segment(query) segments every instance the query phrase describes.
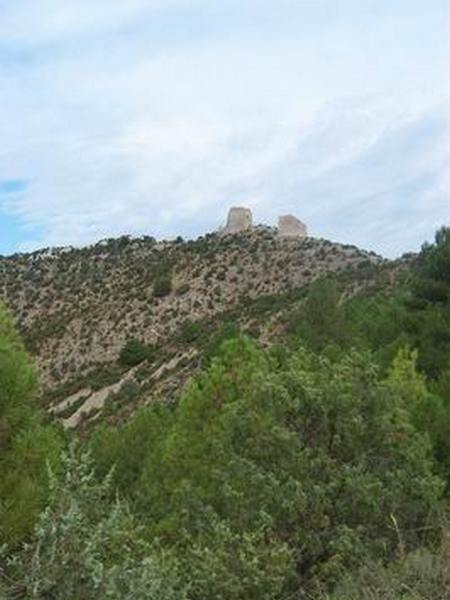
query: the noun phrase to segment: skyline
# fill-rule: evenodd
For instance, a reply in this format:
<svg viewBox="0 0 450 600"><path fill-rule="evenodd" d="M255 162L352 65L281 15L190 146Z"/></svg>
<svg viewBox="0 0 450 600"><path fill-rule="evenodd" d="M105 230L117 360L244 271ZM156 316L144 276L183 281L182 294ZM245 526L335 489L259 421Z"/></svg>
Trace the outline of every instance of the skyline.
<svg viewBox="0 0 450 600"><path fill-rule="evenodd" d="M218 228L231 205L250 206L257 222L274 224L277 214L292 213L307 223L312 235L352 244L392 257L417 249L450 219L450 77L447 72L450 55L450 3L446 0L408 0L367 2L319 0L264 0L230 1L218 8L203 0L131 0L127 1L81 0L71 7L59 0L0 0L0 195L0 255L52 246L82 245L125 234L191 238Z"/></svg>

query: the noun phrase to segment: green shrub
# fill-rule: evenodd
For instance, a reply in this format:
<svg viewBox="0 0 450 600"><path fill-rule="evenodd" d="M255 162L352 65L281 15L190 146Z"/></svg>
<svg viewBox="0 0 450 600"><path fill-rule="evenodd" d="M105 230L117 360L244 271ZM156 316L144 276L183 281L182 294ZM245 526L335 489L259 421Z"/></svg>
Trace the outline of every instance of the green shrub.
<svg viewBox="0 0 450 600"><path fill-rule="evenodd" d="M155 279L153 285L153 293L154 297L158 298L166 296L170 294L172 290L172 279L170 274L164 273L165 274L158 275Z"/></svg>
<svg viewBox="0 0 450 600"><path fill-rule="evenodd" d="M201 322L186 321L180 325L178 334L178 338L181 342L186 343L192 343L199 339L202 335L204 333L205 327Z"/></svg>
<svg viewBox="0 0 450 600"><path fill-rule="evenodd" d="M95 479L89 454L84 453L78 458L73 449L63 457L64 476L60 479L51 474L49 503L42 514L31 538L21 549L11 556L4 556L5 569L0 571L0 579L3 584L7 598L21 598L29 600L64 600L68 599L87 600L102 598L121 600L179 600L185 598L185 593L177 586L175 562L160 552L155 545L143 541L139 528L125 504L117 500L108 502L111 480L110 475L99 483Z"/></svg>
<svg viewBox="0 0 450 600"><path fill-rule="evenodd" d="M188 283L184 283L179 287L177 289L177 294L180 295L184 295L189 292L190 288L190 286Z"/></svg>
<svg viewBox="0 0 450 600"><path fill-rule="evenodd" d="M154 347L145 344L136 338L133 338L127 341L120 352L119 361L122 365L130 367L136 366L145 360L152 358L155 353Z"/></svg>

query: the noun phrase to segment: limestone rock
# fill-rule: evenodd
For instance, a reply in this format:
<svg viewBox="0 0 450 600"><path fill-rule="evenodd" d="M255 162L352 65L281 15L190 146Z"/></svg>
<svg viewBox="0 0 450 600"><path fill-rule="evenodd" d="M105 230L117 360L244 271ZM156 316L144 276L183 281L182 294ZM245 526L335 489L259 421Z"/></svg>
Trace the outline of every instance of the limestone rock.
<svg viewBox="0 0 450 600"><path fill-rule="evenodd" d="M252 213L250 209L242 207L232 207L229 211L226 225L222 232L224 234L233 234L248 230L253 226L253 222Z"/></svg>
<svg viewBox="0 0 450 600"><path fill-rule="evenodd" d="M281 237L307 237L307 226L301 221L292 215L285 215L279 217L278 224L278 235Z"/></svg>

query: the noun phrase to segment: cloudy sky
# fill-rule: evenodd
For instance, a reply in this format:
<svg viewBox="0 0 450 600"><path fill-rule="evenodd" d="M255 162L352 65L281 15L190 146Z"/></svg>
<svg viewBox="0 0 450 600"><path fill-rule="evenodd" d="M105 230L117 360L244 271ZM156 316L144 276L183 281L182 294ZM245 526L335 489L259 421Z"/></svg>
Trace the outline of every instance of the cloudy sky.
<svg viewBox="0 0 450 600"><path fill-rule="evenodd" d="M450 0L0 0L0 254L52 245L79 245L125 233L192 237L216 228L224 219L229 205L251 206L257 221L274 224L278 214L294 213L308 223L313 235L356 244L391 257L416 248L440 225L450 221Z"/></svg>

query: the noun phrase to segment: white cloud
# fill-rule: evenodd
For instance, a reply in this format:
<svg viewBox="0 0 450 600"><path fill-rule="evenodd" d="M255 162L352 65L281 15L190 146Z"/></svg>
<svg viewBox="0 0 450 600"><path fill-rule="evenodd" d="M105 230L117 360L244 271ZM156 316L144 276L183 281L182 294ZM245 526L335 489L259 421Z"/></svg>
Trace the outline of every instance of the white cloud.
<svg viewBox="0 0 450 600"><path fill-rule="evenodd" d="M145 15L153 15L159 12L165 12L176 9L191 8L200 2L195 0L78 0L74 1L56 0L2 0L0 4L0 38L3 43L20 43L26 46L52 43L65 40L74 36L82 36L112 30L120 29Z"/></svg>
<svg viewBox="0 0 450 600"><path fill-rule="evenodd" d="M442 215L449 189L441 183L449 162L439 130L446 128L449 119L440 106L448 100L448 77L441 66L445 58L439 34L427 48L415 47L414 38L436 18L409 10L405 24L396 15L397 35L382 14L359 16L357 31L346 21L315 18L312 31L300 24L302 12L313 5L302 1L294 12L289 3L263 2L259 13L255 2L240 4L258 18L257 22L224 19L200 1L82 0L69 4L60 0L16 1L11 9L0 0L6 18L0 20L0 39L9 46L13 59L0 65L0 178L28 180L27 192L6 207L46 233L36 244L88 243L100 237L127 232L163 235L195 234L219 224L228 204L240 202L252 205L260 219L273 219L277 213L292 209L309 220L315 232L393 253L416 243L424 234L424 202L427 206L429 228ZM416 190L410 209L403 208L409 231L401 231L404 183L432 172L426 189ZM421 121L426 128L407 143L402 138ZM428 138L426 129L435 114L441 119ZM355 219L362 201L365 214ZM361 45L364 35L370 36L367 46Z"/></svg>

